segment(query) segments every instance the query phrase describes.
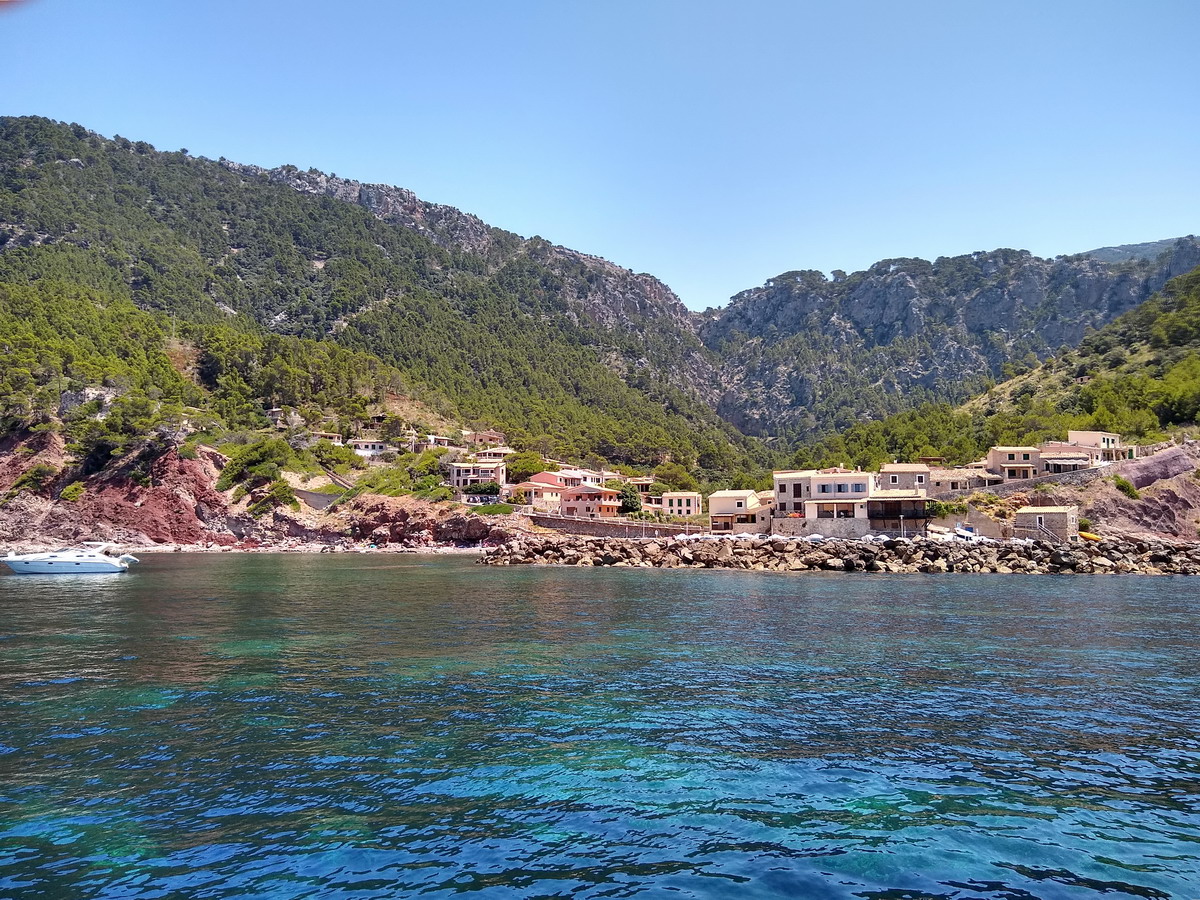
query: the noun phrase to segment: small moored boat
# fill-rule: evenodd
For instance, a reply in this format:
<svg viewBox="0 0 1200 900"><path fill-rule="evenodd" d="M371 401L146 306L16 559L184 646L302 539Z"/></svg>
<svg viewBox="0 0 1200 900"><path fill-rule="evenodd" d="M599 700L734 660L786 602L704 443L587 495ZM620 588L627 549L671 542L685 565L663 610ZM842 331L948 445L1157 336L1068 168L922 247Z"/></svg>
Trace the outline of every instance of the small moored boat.
<svg viewBox="0 0 1200 900"><path fill-rule="evenodd" d="M128 571L130 565L139 563L138 558L128 554L115 555L112 551L116 545L108 542L87 542L77 547L19 555L11 552L0 560L16 574L81 574L120 573Z"/></svg>

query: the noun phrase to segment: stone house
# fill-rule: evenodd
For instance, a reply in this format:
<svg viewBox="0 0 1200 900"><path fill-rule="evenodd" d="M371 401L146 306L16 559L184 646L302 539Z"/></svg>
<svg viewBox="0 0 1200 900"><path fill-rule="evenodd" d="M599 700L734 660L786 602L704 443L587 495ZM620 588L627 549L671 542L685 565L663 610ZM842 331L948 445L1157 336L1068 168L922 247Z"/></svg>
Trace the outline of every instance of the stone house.
<svg viewBox="0 0 1200 900"><path fill-rule="evenodd" d="M1018 509L1015 515L1012 534L1013 538L1020 538L1040 540L1057 540L1061 542L1073 542L1079 540L1078 506L1027 506Z"/></svg>
<svg viewBox="0 0 1200 900"><path fill-rule="evenodd" d="M879 482L882 490L929 490L931 479L931 470L929 466L922 463L912 464L895 462L881 466Z"/></svg>

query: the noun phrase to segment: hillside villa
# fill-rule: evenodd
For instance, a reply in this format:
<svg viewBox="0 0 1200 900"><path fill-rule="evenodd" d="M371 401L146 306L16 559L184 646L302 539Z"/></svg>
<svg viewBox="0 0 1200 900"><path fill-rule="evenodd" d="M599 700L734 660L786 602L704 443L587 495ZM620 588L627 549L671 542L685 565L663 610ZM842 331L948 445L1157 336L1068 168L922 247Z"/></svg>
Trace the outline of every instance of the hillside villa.
<svg viewBox="0 0 1200 900"><path fill-rule="evenodd" d="M504 446L498 446L477 450L472 454L476 459L482 462L489 462L502 461L508 456L516 452L512 448Z"/></svg>
<svg viewBox="0 0 1200 900"><path fill-rule="evenodd" d="M561 496L561 515L579 518L614 518L618 516L621 502L619 491L601 486L582 485L566 489Z"/></svg>
<svg viewBox="0 0 1200 900"><path fill-rule="evenodd" d="M487 446L491 445L502 446L506 444L506 436L504 432L490 429L479 431L462 430L462 439L465 444L469 446Z"/></svg>
<svg viewBox="0 0 1200 900"><path fill-rule="evenodd" d="M505 461L497 461L485 462L477 461L456 461L449 464L450 478L450 486L457 490L461 491L470 486L493 482L499 485L504 485L507 475Z"/></svg>
<svg viewBox="0 0 1200 900"><path fill-rule="evenodd" d="M1024 446L995 446L989 449L986 458L986 468L990 473L1001 475L1005 482L1032 478L1040 472L1040 451L1038 447Z"/></svg>
<svg viewBox="0 0 1200 900"><path fill-rule="evenodd" d="M564 467L559 469L557 473L563 480L564 484L568 487L591 486L603 486L605 480L605 473L583 468L573 467Z"/></svg>
<svg viewBox="0 0 1200 900"><path fill-rule="evenodd" d="M1072 431L1068 430L1067 444L1079 447L1093 448L1101 451L1105 460L1112 461L1136 458L1136 446L1124 445L1120 434L1097 431Z"/></svg>
<svg viewBox="0 0 1200 900"><path fill-rule="evenodd" d="M355 438L347 441L347 446L360 456L370 459L380 456L387 452L397 452L395 447L379 438Z"/></svg>
<svg viewBox="0 0 1200 900"><path fill-rule="evenodd" d="M511 486L509 492L509 497L515 497L519 494L525 498L525 505L531 506L535 509L557 514L561 512L562 493L567 489L560 484L547 483L536 480L537 475L528 480Z"/></svg>

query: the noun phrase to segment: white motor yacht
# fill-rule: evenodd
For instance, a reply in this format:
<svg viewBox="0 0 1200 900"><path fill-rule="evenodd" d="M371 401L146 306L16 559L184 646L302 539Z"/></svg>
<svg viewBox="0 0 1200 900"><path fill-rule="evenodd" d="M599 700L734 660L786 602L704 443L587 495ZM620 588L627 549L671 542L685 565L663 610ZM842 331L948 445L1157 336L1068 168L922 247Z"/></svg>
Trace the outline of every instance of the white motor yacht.
<svg viewBox="0 0 1200 900"><path fill-rule="evenodd" d="M90 574L127 572L130 566L139 562L137 558L128 554L116 555L113 551L116 545L108 542L87 542L76 547L59 550L19 555L11 552L0 560L16 574Z"/></svg>

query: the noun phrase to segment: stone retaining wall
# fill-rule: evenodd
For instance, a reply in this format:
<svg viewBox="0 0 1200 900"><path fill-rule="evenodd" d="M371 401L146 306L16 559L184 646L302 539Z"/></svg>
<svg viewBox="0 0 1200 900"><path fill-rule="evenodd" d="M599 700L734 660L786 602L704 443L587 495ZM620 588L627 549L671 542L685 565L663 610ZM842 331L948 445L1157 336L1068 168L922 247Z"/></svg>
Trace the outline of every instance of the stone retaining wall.
<svg viewBox="0 0 1200 900"><path fill-rule="evenodd" d="M604 537L632 538L639 537L651 538L700 533L707 530L699 526L686 526L657 523L607 519L580 519L540 514L527 514L526 517L532 524L557 531L564 534Z"/></svg>

